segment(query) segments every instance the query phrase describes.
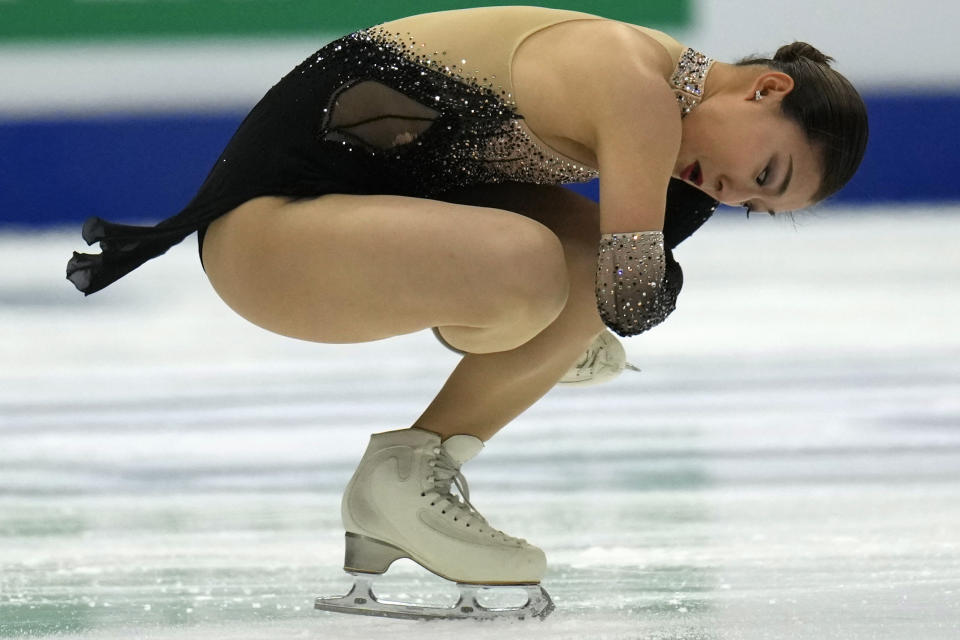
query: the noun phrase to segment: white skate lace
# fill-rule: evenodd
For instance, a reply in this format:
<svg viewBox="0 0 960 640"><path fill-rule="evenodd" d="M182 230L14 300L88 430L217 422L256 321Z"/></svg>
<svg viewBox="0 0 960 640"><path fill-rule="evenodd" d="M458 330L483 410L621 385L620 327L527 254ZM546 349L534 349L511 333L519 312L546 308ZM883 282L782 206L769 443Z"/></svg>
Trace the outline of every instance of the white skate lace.
<svg viewBox="0 0 960 640"><path fill-rule="evenodd" d="M443 499L449 502L450 508L463 512L477 520L479 525L488 529L492 534L500 536L504 541L523 544L525 540L510 536L501 531L492 528L486 520L471 503L469 497L469 487L466 479L461 472L458 464L444 448L438 447L433 449L434 457L430 464L433 469L433 475L430 479L434 484L433 490ZM451 485L455 486L460 495L456 496L451 493ZM480 533L484 532L481 527Z"/></svg>

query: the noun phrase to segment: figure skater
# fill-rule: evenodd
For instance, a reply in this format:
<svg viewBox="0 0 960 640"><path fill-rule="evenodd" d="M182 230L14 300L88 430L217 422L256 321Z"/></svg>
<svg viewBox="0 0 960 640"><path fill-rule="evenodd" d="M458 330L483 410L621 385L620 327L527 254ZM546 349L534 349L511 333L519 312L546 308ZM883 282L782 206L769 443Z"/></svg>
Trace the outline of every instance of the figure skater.
<svg viewBox="0 0 960 640"><path fill-rule="evenodd" d="M432 403L410 428L374 434L342 500L347 569L358 577L348 597L318 601L320 608L405 617L545 616L553 606L539 584L547 564L540 548L493 528L472 505L460 469L496 432L565 377L574 380L603 354L620 348L605 326L622 336L636 335L663 321L674 308L683 276L671 250L705 221L720 202L771 213L805 208L832 195L852 177L863 156L868 132L865 106L850 82L830 68L831 59L802 41L781 47L772 59L754 58L731 64L714 61L661 32L584 13L520 6L447 11L409 17L352 33L321 48L277 83L246 117L187 208L153 227L118 225L92 217L82 227L85 241L100 244L101 255L73 254L67 276L84 294L94 293L198 230L202 264L215 291L238 314L273 333L324 343L365 342L427 329L464 355ZM462 586L464 597L452 610L376 602L369 579L403 556ZM479 606L472 594L481 585L526 585L531 599L524 607L492 611ZM589 181L601 176L599 205L556 184Z"/></svg>

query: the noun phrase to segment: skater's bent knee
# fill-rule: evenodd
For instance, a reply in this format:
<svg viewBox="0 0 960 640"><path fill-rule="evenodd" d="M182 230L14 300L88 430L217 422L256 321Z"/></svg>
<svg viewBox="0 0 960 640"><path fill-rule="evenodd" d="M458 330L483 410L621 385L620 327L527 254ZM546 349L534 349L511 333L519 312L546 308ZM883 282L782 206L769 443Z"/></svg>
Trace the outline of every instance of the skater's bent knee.
<svg viewBox="0 0 960 640"><path fill-rule="evenodd" d="M535 222L501 242L497 250L490 278L485 286L491 307L496 313L497 323L509 322L534 325L541 329L554 320L565 306L569 290L569 282L563 248L558 238L547 228Z"/></svg>
<svg viewBox="0 0 960 640"><path fill-rule="evenodd" d="M508 292L513 293L539 307L546 306L556 306L562 308L567 296L569 284L563 246L559 238L545 226L531 221L526 228L505 239L501 246L502 255L498 256L503 287Z"/></svg>
<svg viewBox="0 0 960 640"><path fill-rule="evenodd" d="M472 326L446 326L440 328L441 335L452 346L462 351L473 353L487 353L513 349L530 340L553 322L565 308L569 293L569 281L563 248L558 238L546 228L537 223L529 234L519 233L505 240L496 250L488 274L473 292L482 302L483 313Z"/></svg>

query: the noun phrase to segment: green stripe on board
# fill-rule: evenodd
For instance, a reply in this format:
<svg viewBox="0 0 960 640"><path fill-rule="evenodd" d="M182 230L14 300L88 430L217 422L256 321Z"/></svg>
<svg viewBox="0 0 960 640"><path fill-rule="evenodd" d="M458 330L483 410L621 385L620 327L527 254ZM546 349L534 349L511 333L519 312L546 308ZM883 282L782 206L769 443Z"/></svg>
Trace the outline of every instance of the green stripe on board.
<svg viewBox="0 0 960 640"><path fill-rule="evenodd" d="M21 40L106 39L149 37L259 36L280 35L343 34L384 21L425 12L476 6L501 5L507 3L446 0L411 0L407 1L367 0L361 2L340 0L0 0L0 42ZM581 1L547 0L544 4L557 8L583 11L638 24L668 27L688 25L690 18L692 0L603 0Z"/></svg>

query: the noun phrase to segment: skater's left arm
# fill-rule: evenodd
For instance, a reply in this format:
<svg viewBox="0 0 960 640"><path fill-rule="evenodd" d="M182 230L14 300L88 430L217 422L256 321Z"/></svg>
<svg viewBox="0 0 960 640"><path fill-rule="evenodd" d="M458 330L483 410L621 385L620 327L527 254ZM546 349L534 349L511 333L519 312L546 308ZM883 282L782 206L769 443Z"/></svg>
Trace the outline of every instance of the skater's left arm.
<svg viewBox="0 0 960 640"><path fill-rule="evenodd" d="M594 143L600 174L600 241L596 286L598 309L606 325L621 336L636 335L660 323L673 308L664 298L663 289L666 267L663 234L666 194L680 144L680 113L675 97L661 76L622 56L617 64L623 66L619 73L602 75L612 78L619 75L619 82L607 82L605 99L596 104Z"/></svg>

